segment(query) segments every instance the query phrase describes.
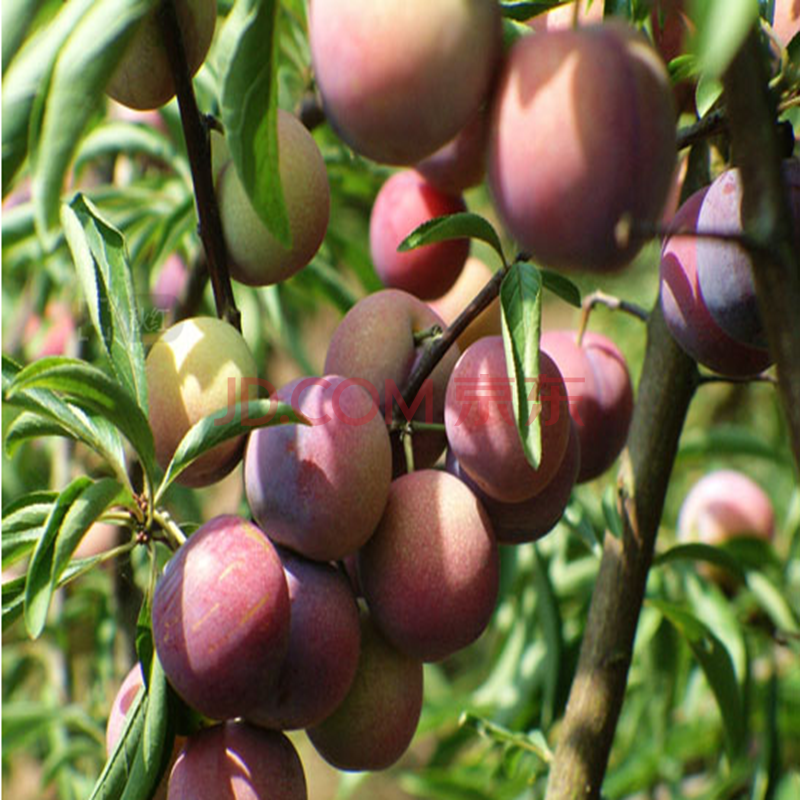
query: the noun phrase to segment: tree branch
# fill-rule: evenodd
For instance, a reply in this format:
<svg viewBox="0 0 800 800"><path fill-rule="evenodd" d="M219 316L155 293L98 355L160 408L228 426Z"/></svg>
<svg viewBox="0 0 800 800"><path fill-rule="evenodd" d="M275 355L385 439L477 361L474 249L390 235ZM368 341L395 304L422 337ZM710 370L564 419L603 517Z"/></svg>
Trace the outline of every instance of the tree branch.
<svg viewBox="0 0 800 800"><path fill-rule="evenodd" d="M800 262L793 232L793 222L781 169L781 146L775 122L776 110L768 89L764 66L756 34L752 32L723 78L734 161L740 168L743 188L742 211L743 226L749 237L761 243L761 247L751 251L753 271L761 313L767 332L769 348L777 364L779 390L788 425L796 465L800 471L800 360L797 356L800 351Z"/></svg>
<svg viewBox="0 0 800 800"><path fill-rule="evenodd" d="M607 532L577 669L570 694L546 794L547 800L598 799L624 697L637 625L665 497L685 416L698 380L697 366L677 345L668 331L658 301L649 316L647 349L629 436L618 480L618 507L624 526L621 540Z"/></svg>
<svg viewBox="0 0 800 800"><path fill-rule="evenodd" d="M225 319L237 329L241 330L240 314L236 306L227 265L227 254L213 181L208 129L198 110L188 65L182 36L173 0L162 0L158 8L159 22L175 85L192 175L199 222L198 231L204 247L218 315L221 319Z"/></svg>

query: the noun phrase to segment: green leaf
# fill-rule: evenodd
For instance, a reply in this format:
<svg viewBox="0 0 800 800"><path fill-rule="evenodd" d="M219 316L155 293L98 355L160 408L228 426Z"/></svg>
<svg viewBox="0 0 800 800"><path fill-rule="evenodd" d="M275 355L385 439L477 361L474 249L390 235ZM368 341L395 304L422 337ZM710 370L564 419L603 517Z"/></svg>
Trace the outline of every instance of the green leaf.
<svg viewBox="0 0 800 800"><path fill-rule="evenodd" d="M55 436L76 439L73 433L56 420L44 417L36 413L24 411L11 423L6 432L5 443L6 454L11 457L20 445L27 441L40 439L44 437Z"/></svg>
<svg viewBox="0 0 800 800"><path fill-rule="evenodd" d="M58 492L44 491L37 491L28 494L11 503L3 510L2 531L2 565L4 569L25 556L35 548L45 529L46 522L58 497Z"/></svg>
<svg viewBox="0 0 800 800"><path fill-rule="evenodd" d="M434 218L420 225L403 240L398 247L398 252L405 252L422 246L452 239L471 238L481 240L493 247L505 265L505 259L499 237L493 226L487 220L480 216L469 212L460 212L453 214Z"/></svg>
<svg viewBox="0 0 800 800"><path fill-rule="evenodd" d="M743 701L737 682L732 659L725 646L704 623L688 611L661 600L652 599L645 602L660 611L665 618L682 634L703 671L715 697L722 717L726 733L726 741L730 755L734 759L743 753L746 742L746 724Z"/></svg>
<svg viewBox="0 0 800 800"><path fill-rule="evenodd" d="M580 289L570 280L561 274L545 269L540 269L540 273L543 287L552 292L569 304L577 308L581 308L581 296Z"/></svg>
<svg viewBox="0 0 800 800"><path fill-rule="evenodd" d="M9 64L23 42L29 27L43 4L43 0L4 0L2 7L2 23L0 27L2 34L2 73L6 72Z"/></svg>
<svg viewBox="0 0 800 800"><path fill-rule="evenodd" d="M28 569L25 590L25 607L24 611L26 627L31 638L37 638L44 628L51 598L55 588L53 577L55 554L55 541L62 524L72 504L93 483L87 476L81 476L75 480L61 492L48 517L43 534L34 552Z"/></svg>
<svg viewBox="0 0 800 800"><path fill-rule="evenodd" d="M121 233L104 221L82 194L78 194L69 204L62 207L61 219L67 241L73 257L95 330L104 346L116 375L146 415L148 409L144 351L140 334L139 318L133 284Z"/></svg>
<svg viewBox="0 0 800 800"><path fill-rule="evenodd" d="M92 6L94 0L73 0L63 4L58 14L45 29L28 40L10 64L8 71L4 71L2 86L2 192L5 196L17 171L27 156L29 122L36 97L47 82L50 71L65 41L82 17Z"/></svg>
<svg viewBox="0 0 800 800"><path fill-rule="evenodd" d="M143 759L145 770L151 781L150 791L154 789L160 776L160 767L163 761L169 720L169 692L165 674L155 651L151 661L151 667L148 685L148 706L143 735Z"/></svg>
<svg viewBox="0 0 800 800"><path fill-rule="evenodd" d="M202 455L222 442L238 436L248 434L254 429L289 423L309 424L305 418L294 410L290 404L267 399L260 399L243 404L239 402L232 408L220 409L196 423L185 435L179 444L173 457L166 470L161 484L156 493L155 503L159 502L164 493L181 472Z"/></svg>
<svg viewBox="0 0 800 800"><path fill-rule="evenodd" d="M88 800L119 800L129 785L136 762L141 759L141 746L148 703L146 692L142 688L136 695L129 708L120 736L99 777Z"/></svg>
<svg viewBox="0 0 800 800"><path fill-rule="evenodd" d="M704 117L713 107L722 95L723 89L721 81L717 78L713 77L706 73L702 73L697 83L695 94L695 101L698 113L700 117Z"/></svg>
<svg viewBox="0 0 800 800"><path fill-rule="evenodd" d="M729 456L744 456L760 458L773 463L791 465L791 455L787 448L776 447L776 442L767 440L754 430L738 425L717 425L713 427L691 430L682 437L678 457L697 457L701 458Z"/></svg>
<svg viewBox="0 0 800 800"><path fill-rule="evenodd" d="M219 52L225 54L220 69L222 77L221 116L234 165L254 208L275 238L287 248L291 246L291 234L278 165L277 113L278 15L279 3L274 0L237 0L220 36Z"/></svg>
<svg viewBox="0 0 800 800"><path fill-rule="evenodd" d="M66 40L54 64L43 111L39 141L33 142L31 155L33 191L37 229L42 240L50 246L54 241L64 178L81 136L90 118L98 109L106 84L120 61L139 21L154 4L155 0L95 0Z"/></svg>
<svg viewBox="0 0 800 800"><path fill-rule="evenodd" d="M547 665L545 669L542 724L546 729L558 715L559 710L558 705L560 683L565 675L562 666L564 645L562 633L563 622L557 597L552 584L548 569L548 562L541 557L538 547L534 546L534 585L537 596L536 611L540 621L546 645L546 654Z"/></svg>
<svg viewBox="0 0 800 800"><path fill-rule="evenodd" d="M123 493L122 488L116 480L105 478L99 480L85 490L72 504L64 519L55 542L55 554L51 581L53 585L57 583L83 537L94 523L111 504L129 504L133 502L133 498Z"/></svg>
<svg viewBox="0 0 800 800"><path fill-rule="evenodd" d="M698 543L676 545L663 553L656 556L653 562L654 566L659 566L681 560L700 561L711 563L724 568L741 579L744 579L744 573L741 567L733 557L719 547Z"/></svg>
<svg viewBox="0 0 800 800"><path fill-rule="evenodd" d="M748 572L746 578L747 585L761 607L767 614L778 629L787 633L795 635L800 634L800 625L785 598L785 594L764 575L758 572Z"/></svg>
<svg viewBox="0 0 800 800"><path fill-rule="evenodd" d="M538 378L540 374L539 351L539 342L541 330L541 278L537 269L527 262L517 262L512 265L501 286L502 329L508 377L512 384L512 403L518 430L526 458L535 470L541 462L541 426Z"/></svg>
<svg viewBox="0 0 800 800"><path fill-rule="evenodd" d="M67 395L80 407L99 414L118 428L134 447L141 458L146 473L152 478L155 472L155 462L153 438L148 422L141 409L130 395L115 381L99 369L83 361L62 357L48 357L33 363L18 373L7 390L7 395L11 400L24 390L42 388Z"/></svg>
<svg viewBox="0 0 800 800"><path fill-rule="evenodd" d="M504 17L520 22L526 21L536 16L546 12L569 0L542 0L539 2L501 2L501 12ZM595 2L602 2L602 0L595 0Z"/></svg>
<svg viewBox="0 0 800 800"><path fill-rule="evenodd" d="M701 64L702 71L713 78L721 77L745 39L749 31L757 21L759 13L758 0L693 0L689 16L696 25L697 35L694 39L694 47Z"/></svg>
<svg viewBox="0 0 800 800"><path fill-rule="evenodd" d="M511 731L504 727L470 712L465 712L459 721L460 726L470 728L481 736L497 743L508 745L525 750L534 754L543 762L548 763L552 762L554 756L547 743L545 736L539 731L532 731L528 733L522 733Z"/></svg>

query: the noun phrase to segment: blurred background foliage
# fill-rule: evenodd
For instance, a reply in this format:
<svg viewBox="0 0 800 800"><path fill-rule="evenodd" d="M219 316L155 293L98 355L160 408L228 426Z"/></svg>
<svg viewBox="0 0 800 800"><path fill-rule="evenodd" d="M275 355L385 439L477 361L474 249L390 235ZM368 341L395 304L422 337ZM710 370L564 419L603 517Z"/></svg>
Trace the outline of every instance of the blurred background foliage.
<svg viewBox="0 0 800 800"><path fill-rule="evenodd" d="M800 498L776 393L769 383L703 385L692 404L670 484L658 547L661 557L675 545L678 508L693 482L717 467L741 469L766 489L776 509L777 535L773 545L734 553L747 579L728 595L698 574L694 560L662 558L651 572L625 703L603 792L608 798L800 798ZM426 665L425 709L413 747L399 764L383 775L340 775L320 761L301 735L294 737L306 767L310 798L416 797L467 800L541 797L579 649L604 532L615 528L613 471L577 489L561 524L539 544L504 549L501 596L491 627L478 643L441 664ZM20 621L3 623L2 690L3 791L10 798L87 799L105 760L104 729L111 700L134 659L135 620L151 573L145 548L135 548L90 570L57 593L42 637L30 642ZM144 330L153 335L179 313L215 314L203 269L191 177L175 102L156 112L136 115L108 102L92 117L63 190L68 195L78 188L124 234ZM299 374L319 374L331 331L355 300L380 286L369 259L367 233L370 205L390 170L354 156L324 124L313 132L326 160L332 193L332 217L326 241L311 266L279 287L235 287L245 335L267 380L276 387ZM101 350L89 322L69 251L62 237L48 250L37 237L27 166L4 192L2 223L2 351L22 364L58 352L100 362ZM3 507L33 491L60 490L77 476L97 471L96 456L76 442L48 437L3 453ZM295 112L313 90L302 0L283 0L280 13L279 105ZM169 512L188 529L217 513L247 513L239 471L201 493L177 488L170 494ZM659 247L651 243L624 274L601 281L577 277L582 294L601 289L649 309L657 299ZM60 1L3 3L3 71L24 45L47 28L62 5ZM646 339L641 321L599 306L591 316L590 327L613 337L627 358L635 383L641 367ZM218 116L219 49L215 47L194 82L201 110ZM91 529L82 557L127 543L131 534L109 520ZM545 297L544 328L577 327L580 312L549 294ZM484 187L467 193L468 208L496 222ZM23 573L25 561L3 544L3 582ZM647 24L647 3L616 2L605 7ZM498 266L489 248L474 243L473 253ZM3 406L4 433L19 412ZM724 656L704 659L715 640ZM162 277L171 263L175 282ZM221 16L233 3L219 2Z"/></svg>

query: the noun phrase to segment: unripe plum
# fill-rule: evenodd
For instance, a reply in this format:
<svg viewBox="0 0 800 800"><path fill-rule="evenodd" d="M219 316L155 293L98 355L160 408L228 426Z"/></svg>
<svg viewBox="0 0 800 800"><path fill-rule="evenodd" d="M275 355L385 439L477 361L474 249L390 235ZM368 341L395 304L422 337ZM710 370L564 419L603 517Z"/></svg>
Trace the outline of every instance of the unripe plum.
<svg viewBox="0 0 800 800"><path fill-rule="evenodd" d="M333 713L319 724L308 729L309 739L323 758L338 769L352 771L386 769L398 760L408 748L415 733L421 712L423 696L423 668L421 662L403 654L385 640L367 614L361 614L361 650L356 677L346 698Z"/></svg>
<svg viewBox="0 0 800 800"><path fill-rule="evenodd" d="M313 66L327 116L335 130L357 152L379 162L410 166L445 145L476 113L488 91L501 50L501 21L496 0L407 0L401 4L388 0L314 0L309 9L309 36Z"/></svg>
<svg viewBox="0 0 800 800"><path fill-rule="evenodd" d="M283 663L275 690L266 695L261 706L248 713L247 719L265 727L283 730L309 727L330 715L345 697L355 677L360 647L360 631L358 607L347 576L331 565L312 562L281 548L280 554L284 567L290 599L290 628L288 653Z"/></svg>
<svg viewBox="0 0 800 800"><path fill-rule="evenodd" d="M720 328L740 343L761 348L766 347L766 334L758 306L750 256L743 248L733 243L702 237L697 244L697 270L699 285L708 311ZM739 234L743 231L741 214L742 194L741 176L737 168L724 172L713 182L701 204L697 221L697 230L716 233ZM789 159L783 162L783 175L787 191L787 197L796 225L800 222L800 161ZM800 233L796 233L795 240L800 245Z"/></svg>
<svg viewBox="0 0 800 800"><path fill-rule="evenodd" d="M363 298L350 309L332 336L324 366L325 372L363 379L377 390L381 414L385 413L388 384L390 401L393 407L397 404L391 393L402 391L423 352L423 345L415 341L415 335L436 325L445 327L442 319L423 302L414 296L399 290L383 290ZM418 422L443 423L445 396L447 383L459 354L455 345L445 355L433 371L429 380L431 402L423 401L413 416ZM432 466L444 450L446 440L443 434L432 430L413 434L413 447L415 466L421 468ZM397 444L397 437L392 438L395 454L393 467L396 474L401 473L402 449ZM418 396L425 397L426 386Z"/></svg>
<svg viewBox="0 0 800 800"><path fill-rule="evenodd" d="M468 257L461 273L453 286L442 296L429 301L429 305L443 320L449 327L492 278L493 272L484 262L475 257ZM471 344L484 336L501 335L501 312L499 298L495 298L469 325L456 340L462 352Z"/></svg>
<svg viewBox="0 0 800 800"><path fill-rule="evenodd" d="M548 267L606 272L622 267L632 259L644 241L634 230L657 223L668 193L676 159L675 119L669 79L662 61L644 37L622 24L607 24L521 37L512 47L495 93L488 156L488 180L498 214L514 238L537 260ZM634 236L618 236L627 227L633 228Z"/></svg>
<svg viewBox="0 0 800 800"><path fill-rule="evenodd" d="M252 432L247 446L244 469L246 496L255 519L273 540L310 558L322 561L337 560L357 550L372 534L383 512L388 495L392 468L391 446L386 425L377 407L377 397L356 382L336 375L328 375L322 378L299 378L277 391L276 398L288 403L313 423L309 426L293 424L257 429Z"/></svg>
<svg viewBox="0 0 800 800"><path fill-rule="evenodd" d="M158 9L154 8L145 15L106 88L107 93L115 100L130 108L141 110L154 109L164 105L174 96L176 91L168 58L165 49L158 16ZM217 0L176 0L175 9L181 31L190 74L194 75L203 63L213 38L217 12Z"/></svg>
<svg viewBox="0 0 800 800"><path fill-rule="evenodd" d="M257 367L243 336L226 322L212 317L196 317L181 321L168 329L153 345L146 360L150 424L153 431L157 461L165 469L181 441L191 427L203 418L240 400L249 383L249 397L254 400L256 393ZM218 445L195 461L177 477L177 482L192 487L206 486L219 480L231 471L241 460L244 437L238 437Z"/></svg>
<svg viewBox="0 0 800 800"><path fill-rule="evenodd" d="M279 171L292 239L290 248L285 248L272 234L253 208L232 159L217 172L217 190L221 222L228 250L230 275L237 281L254 286L270 285L286 279L307 265L317 252L325 236L330 213L330 191L324 160L312 136L296 117L279 108L277 126L279 157Z"/></svg>
<svg viewBox="0 0 800 800"><path fill-rule="evenodd" d="M231 721L204 729L190 736L170 775L168 800L278 800L307 800L307 789L302 764L294 746L284 734L256 727L240 721Z"/></svg>
<svg viewBox="0 0 800 800"><path fill-rule="evenodd" d="M385 286L406 291L422 299L429 299L440 296L452 287L464 266L470 247L469 239L455 239L427 245L407 252L397 252L398 245L418 226L436 217L466 211L463 199L446 194L429 183L416 171L407 170L393 174L380 189L372 209L370 221L370 252L377 273Z"/></svg>
<svg viewBox="0 0 800 800"><path fill-rule="evenodd" d="M202 525L174 555L156 586L152 610L153 634L155 647L167 678L178 693L189 705L212 719L226 719L245 715L259 704L274 687L288 648L290 615L289 595L281 561L274 547L260 529L246 520L232 516L220 516Z"/></svg>
<svg viewBox="0 0 800 800"><path fill-rule="evenodd" d="M601 334L589 331L585 332L580 347L577 343L577 331L556 330L542 332L540 346L553 358L563 377L569 397L570 414L576 425L580 443L580 469L577 481L583 483L602 475L614 462L624 447L633 412L633 392L629 373L624 356L609 338Z"/></svg>
<svg viewBox="0 0 800 800"><path fill-rule="evenodd" d="M458 195L483 181L485 173L485 162L489 131L489 119L488 106L483 106L452 140L431 155L416 164L415 168L427 181L438 189L452 195Z"/></svg>
<svg viewBox="0 0 800 800"><path fill-rule="evenodd" d="M684 351L699 363L720 374L733 377L745 377L757 374L767 368L772 362L768 350L737 342L718 326L706 307L698 282L697 259L698 238L691 235L697 228L699 213L708 190L707 186L693 194L678 210L670 225L671 234L666 237L662 247L660 267L660 300L664 317L671 334ZM678 231L685 231L689 235L679 235Z"/></svg>
<svg viewBox="0 0 800 800"><path fill-rule="evenodd" d="M420 661L438 661L467 646L478 638L488 623L496 603L499 577L497 546L486 511L466 485L444 471L421 470L402 476L393 482L385 512L373 536L359 552L358 572L366 601L376 626L396 648Z"/></svg>
<svg viewBox="0 0 800 800"><path fill-rule="evenodd" d="M483 338L471 345L456 364L447 387L445 413L445 422L448 443L462 467L485 493L501 501L515 503L528 499L542 490L553 477L562 461L568 443L570 424L567 394L562 376L556 364L543 350L540 354L540 376L526 376L526 381L538 378L541 384L541 462L536 470L527 461L513 415L511 393L515 390L507 375L503 338L498 336Z"/></svg>
<svg viewBox="0 0 800 800"><path fill-rule="evenodd" d="M484 492L461 467L450 449L447 455L446 468L448 472L458 478L470 488L486 509L498 544L519 544L536 541L553 529L563 515L577 479L580 462L580 448L577 428L573 421L570 426L570 436L566 452L556 473L546 486L531 498L517 503L506 503L496 500Z"/></svg>

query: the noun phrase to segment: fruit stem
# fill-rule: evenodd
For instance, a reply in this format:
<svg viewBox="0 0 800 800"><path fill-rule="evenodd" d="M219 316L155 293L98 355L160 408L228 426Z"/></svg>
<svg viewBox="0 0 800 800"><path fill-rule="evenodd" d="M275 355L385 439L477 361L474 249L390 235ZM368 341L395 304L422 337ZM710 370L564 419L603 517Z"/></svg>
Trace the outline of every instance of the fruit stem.
<svg viewBox="0 0 800 800"><path fill-rule="evenodd" d="M582 304L582 311L576 343L580 348L593 309L598 305L602 305L614 310L618 310L631 315L646 323L649 315L647 310L635 304L597 290L584 298Z"/></svg>
<svg viewBox="0 0 800 800"><path fill-rule="evenodd" d="M508 269L505 265L496 272L484 287L461 313L452 324L445 329L440 337L426 340L425 350L416 367L412 372L402 393L403 401L410 405L428 377L460 335L471 323L499 294L501 285ZM398 407L395 411L395 417L399 418L400 412Z"/></svg>
<svg viewBox="0 0 800 800"><path fill-rule="evenodd" d="M206 253L208 271L212 285L218 317L227 321L241 332L240 313L236 306L227 265L227 256L213 180L208 126L198 109L186 57L184 44L173 0L162 0L158 9L159 22L175 86L180 113L191 169L199 222L198 231Z"/></svg>

